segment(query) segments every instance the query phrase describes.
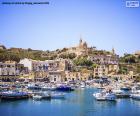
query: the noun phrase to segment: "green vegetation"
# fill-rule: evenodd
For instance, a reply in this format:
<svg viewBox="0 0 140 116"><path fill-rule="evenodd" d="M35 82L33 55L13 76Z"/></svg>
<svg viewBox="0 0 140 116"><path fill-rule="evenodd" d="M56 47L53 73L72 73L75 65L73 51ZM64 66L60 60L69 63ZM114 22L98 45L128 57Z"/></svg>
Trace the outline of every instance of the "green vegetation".
<svg viewBox="0 0 140 116"><path fill-rule="evenodd" d="M30 50L25 50L21 49L23 50L19 49L21 50L15 49L17 50L9 49L7 50L0 50L0 62L2 62L10 60L18 62L20 61L20 59L26 58L30 58L36 60L43 60L52 59L56 56L52 56L48 58L46 57L41 57L42 51L33 50L29 49Z"/></svg>
<svg viewBox="0 0 140 116"><path fill-rule="evenodd" d="M133 71L134 73L135 74L140 73L140 55L126 54L125 53L123 57L120 57L120 67L119 65L120 68L119 73L123 74L127 74L130 72L128 71Z"/></svg>
<svg viewBox="0 0 140 116"><path fill-rule="evenodd" d="M9 48L11 49L6 49L0 50L0 62L4 62L10 60L18 62L21 60L19 59L27 58L37 60L53 60L57 58L57 57L67 59L73 59L77 56L76 55L75 53L71 53L69 54L64 51L67 51L67 48L63 48L62 50L57 49L56 51L45 51L37 50L33 50L30 48L26 49L18 48Z"/></svg>
<svg viewBox="0 0 140 116"><path fill-rule="evenodd" d="M5 62L3 61L11 60L19 62L20 58L20 55L16 53L11 52L6 50L0 50L0 62Z"/></svg>
<svg viewBox="0 0 140 116"><path fill-rule="evenodd" d="M111 54L111 52L103 50L96 50L94 51L90 51L89 54L92 55L106 55Z"/></svg>
<svg viewBox="0 0 140 116"><path fill-rule="evenodd" d="M118 72L120 74L127 74L128 72L128 68L125 66L121 66L121 64Z"/></svg>
<svg viewBox="0 0 140 116"><path fill-rule="evenodd" d="M67 59L73 59L77 56L76 55L75 53L63 53L59 55L60 58Z"/></svg>
<svg viewBox="0 0 140 116"><path fill-rule="evenodd" d="M74 60L74 64L77 66L89 66L89 67L93 65L92 61L86 59L88 58L85 57L80 57Z"/></svg>
<svg viewBox="0 0 140 116"><path fill-rule="evenodd" d="M136 57L135 55L131 54L124 54L124 56L122 57L120 57L120 62L125 63L130 63L128 64L136 63L140 63L140 56Z"/></svg>

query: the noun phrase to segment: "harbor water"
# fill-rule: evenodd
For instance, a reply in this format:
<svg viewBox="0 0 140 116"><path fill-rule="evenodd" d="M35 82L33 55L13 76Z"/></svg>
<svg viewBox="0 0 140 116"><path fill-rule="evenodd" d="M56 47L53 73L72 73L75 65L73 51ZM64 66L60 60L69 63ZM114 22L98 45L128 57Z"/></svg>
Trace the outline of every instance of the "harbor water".
<svg viewBox="0 0 140 116"><path fill-rule="evenodd" d="M72 92L66 93L66 98L64 99L57 99L45 100L35 101L31 99L24 100L10 101L0 101L0 116L140 116L140 101L134 100L130 99L132 98L122 99L117 99L117 101L116 102L112 101L96 101L93 96L92 94L97 91L99 91L97 89L89 88L87 89L78 89Z"/></svg>

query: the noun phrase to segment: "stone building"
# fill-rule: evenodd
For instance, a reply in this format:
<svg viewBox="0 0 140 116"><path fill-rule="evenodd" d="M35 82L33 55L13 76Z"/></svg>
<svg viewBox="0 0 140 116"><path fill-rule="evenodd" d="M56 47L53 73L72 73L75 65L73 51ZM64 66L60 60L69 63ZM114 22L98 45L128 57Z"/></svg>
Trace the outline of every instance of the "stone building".
<svg viewBox="0 0 140 116"><path fill-rule="evenodd" d="M65 78L65 72L63 71L49 71L49 75L47 76L49 76L49 80L50 82L59 83L63 82Z"/></svg>
<svg viewBox="0 0 140 116"><path fill-rule="evenodd" d="M84 41L80 38L79 43L79 45L75 47L72 47L68 49L68 53L74 53L78 56L83 55L87 55L90 49L91 51L91 48L89 48L87 43L86 42L82 42ZM93 47L92 46L92 50L95 50L97 48Z"/></svg>
<svg viewBox="0 0 140 116"><path fill-rule="evenodd" d="M19 78L20 73L24 70L24 66L21 64L17 63L14 61L7 61L3 63L1 61L0 64L0 78L3 80L15 80L18 76Z"/></svg>
<svg viewBox="0 0 140 116"><path fill-rule="evenodd" d="M49 72L47 71L35 71L34 74L34 80L37 81L49 81Z"/></svg>
<svg viewBox="0 0 140 116"><path fill-rule="evenodd" d="M119 56L117 55L111 55L107 54L109 55L98 55L88 56L88 59L92 61L93 63L100 64L118 64L119 62Z"/></svg>
<svg viewBox="0 0 140 116"><path fill-rule="evenodd" d="M105 65L97 65L94 69L94 75L93 73L94 77L101 77L109 75L108 74L108 67Z"/></svg>
<svg viewBox="0 0 140 116"><path fill-rule="evenodd" d="M66 71L65 73L66 77L65 75L65 80L63 81L86 81L90 79L91 73L92 72L74 72Z"/></svg>

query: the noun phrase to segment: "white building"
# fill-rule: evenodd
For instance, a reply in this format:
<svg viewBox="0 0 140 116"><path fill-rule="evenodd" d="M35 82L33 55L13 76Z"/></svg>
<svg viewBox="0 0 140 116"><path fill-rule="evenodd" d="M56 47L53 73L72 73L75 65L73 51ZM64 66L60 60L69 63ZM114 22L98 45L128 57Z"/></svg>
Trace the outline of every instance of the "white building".
<svg viewBox="0 0 140 116"><path fill-rule="evenodd" d="M27 67L30 72L33 68L32 64L32 60L30 59L25 58L21 60L20 61L19 63L24 65L24 67Z"/></svg>
<svg viewBox="0 0 140 116"><path fill-rule="evenodd" d="M28 67L29 71L58 71L56 70L62 71L67 70L71 68L71 62L67 61L69 60L63 59L49 60L42 61L29 59L25 58L25 59L20 60L20 64L22 64L25 66L23 67Z"/></svg>
<svg viewBox="0 0 140 116"><path fill-rule="evenodd" d="M48 68L48 63L45 61L41 61L29 59L25 58L25 59L20 60L20 64L23 64L25 68L26 67L27 67L29 71L41 71L39 70L43 71L41 70L47 70Z"/></svg>

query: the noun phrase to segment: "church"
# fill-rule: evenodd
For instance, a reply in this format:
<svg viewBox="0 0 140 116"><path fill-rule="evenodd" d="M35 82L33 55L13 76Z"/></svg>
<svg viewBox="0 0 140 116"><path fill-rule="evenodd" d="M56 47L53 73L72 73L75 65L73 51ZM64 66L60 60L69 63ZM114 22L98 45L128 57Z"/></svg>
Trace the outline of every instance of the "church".
<svg viewBox="0 0 140 116"><path fill-rule="evenodd" d="M83 55L87 55L90 48L89 48L87 43L80 38L79 43L76 47L72 47L68 49L68 53L74 53L78 56ZM95 48L94 47L94 49L95 49Z"/></svg>

